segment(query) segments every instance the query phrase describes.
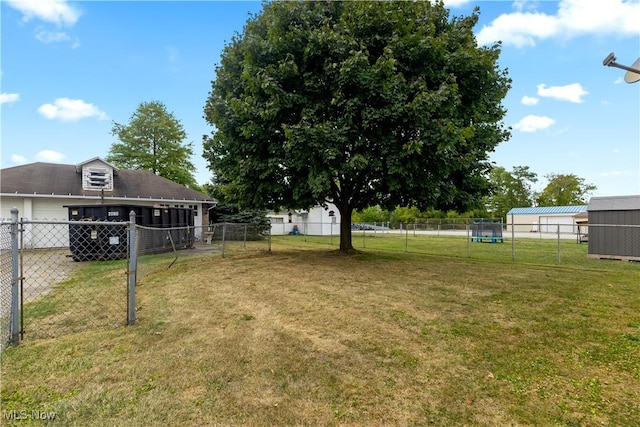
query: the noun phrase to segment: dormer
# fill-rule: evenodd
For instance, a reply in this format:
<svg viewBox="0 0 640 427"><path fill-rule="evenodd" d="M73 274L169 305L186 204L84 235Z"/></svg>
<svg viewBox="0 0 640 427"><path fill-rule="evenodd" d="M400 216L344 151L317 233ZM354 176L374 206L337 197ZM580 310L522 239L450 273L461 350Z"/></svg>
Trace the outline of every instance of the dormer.
<svg viewBox="0 0 640 427"><path fill-rule="evenodd" d="M82 174L82 188L86 191L113 191L114 176L118 174L118 168L98 157L94 158L76 165L76 172Z"/></svg>

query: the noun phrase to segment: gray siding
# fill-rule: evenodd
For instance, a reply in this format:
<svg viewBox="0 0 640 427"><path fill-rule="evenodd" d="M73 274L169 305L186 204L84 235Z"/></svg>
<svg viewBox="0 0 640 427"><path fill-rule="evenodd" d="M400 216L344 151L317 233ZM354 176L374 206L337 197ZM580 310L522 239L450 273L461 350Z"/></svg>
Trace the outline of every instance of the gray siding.
<svg viewBox="0 0 640 427"><path fill-rule="evenodd" d="M588 250L588 254L595 257L602 256L614 258L618 257L628 259L640 259L640 227L627 227L631 225L640 226L640 210L590 210L588 214L589 233Z"/></svg>

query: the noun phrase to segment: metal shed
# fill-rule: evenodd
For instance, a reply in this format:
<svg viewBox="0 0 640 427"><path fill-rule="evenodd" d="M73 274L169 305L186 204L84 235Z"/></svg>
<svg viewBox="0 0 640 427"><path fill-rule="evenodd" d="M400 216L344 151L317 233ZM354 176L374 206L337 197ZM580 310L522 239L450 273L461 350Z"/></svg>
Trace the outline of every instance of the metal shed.
<svg viewBox="0 0 640 427"><path fill-rule="evenodd" d="M575 234L577 231L576 215L587 211L587 205L577 205L574 206L525 207L513 208L507 213L507 231L511 231L511 226L515 232L527 232L556 233L560 224L560 232L564 234L568 233Z"/></svg>
<svg viewBox="0 0 640 427"><path fill-rule="evenodd" d="M588 258L601 258L631 260L640 261L640 195L633 196L592 197L587 208L589 229Z"/></svg>

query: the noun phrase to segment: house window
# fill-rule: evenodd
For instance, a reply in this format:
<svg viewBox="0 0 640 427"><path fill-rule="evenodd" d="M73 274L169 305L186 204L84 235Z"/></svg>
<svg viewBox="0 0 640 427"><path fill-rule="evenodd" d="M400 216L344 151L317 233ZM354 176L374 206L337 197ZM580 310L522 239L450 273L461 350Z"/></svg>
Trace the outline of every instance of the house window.
<svg viewBox="0 0 640 427"><path fill-rule="evenodd" d="M92 167L88 167L84 169L83 178L83 189L88 190L105 190L109 191L113 190L113 178L112 171L106 168Z"/></svg>
<svg viewBox="0 0 640 427"><path fill-rule="evenodd" d="M284 218L280 217L272 217L271 219L271 223L274 224L283 224L284 222Z"/></svg>

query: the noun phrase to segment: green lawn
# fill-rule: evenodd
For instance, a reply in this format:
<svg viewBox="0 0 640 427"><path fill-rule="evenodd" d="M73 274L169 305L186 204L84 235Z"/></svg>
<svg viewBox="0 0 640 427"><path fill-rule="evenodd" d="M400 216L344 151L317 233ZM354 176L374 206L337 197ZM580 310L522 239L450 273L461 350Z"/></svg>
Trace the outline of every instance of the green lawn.
<svg viewBox="0 0 640 427"><path fill-rule="evenodd" d="M138 322L135 326L88 330L45 340L28 340L2 353L2 409L4 418L10 410L56 412L55 425L101 426L162 425L489 425L640 426L640 264L586 259L586 246L570 241L560 243L561 264L557 263L557 242L524 239L516 245L516 260L512 260L512 244L472 244L469 252L465 239L432 236L410 240L407 253L405 240L384 235L365 240L363 251L346 257L336 252L337 239L288 236L272 238L272 252L235 253L223 259L219 254L183 255L169 270L159 269L145 276L138 290ZM42 425L41 421L28 420L12 422L3 418L2 425Z"/></svg>

